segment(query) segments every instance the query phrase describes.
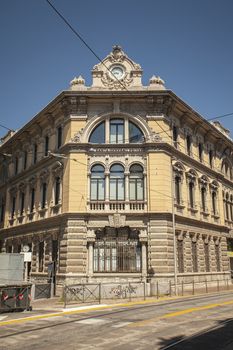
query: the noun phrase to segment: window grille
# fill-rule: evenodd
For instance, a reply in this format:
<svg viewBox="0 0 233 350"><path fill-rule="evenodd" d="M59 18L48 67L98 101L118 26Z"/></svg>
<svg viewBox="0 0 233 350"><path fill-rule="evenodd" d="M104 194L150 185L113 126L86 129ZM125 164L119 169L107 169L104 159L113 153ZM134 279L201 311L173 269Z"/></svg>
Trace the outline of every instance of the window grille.
<svg viewBox="0 0 233 350"><path fill-rule="evenodd" d="M138 237L138 232L132 231L129 227L118 228L114 228L106 227L105 229L96 233L97 238L94 244L94 272L102 272L106 273L115 272L123 272L132 273L141 272L141 246Z"/></svg>

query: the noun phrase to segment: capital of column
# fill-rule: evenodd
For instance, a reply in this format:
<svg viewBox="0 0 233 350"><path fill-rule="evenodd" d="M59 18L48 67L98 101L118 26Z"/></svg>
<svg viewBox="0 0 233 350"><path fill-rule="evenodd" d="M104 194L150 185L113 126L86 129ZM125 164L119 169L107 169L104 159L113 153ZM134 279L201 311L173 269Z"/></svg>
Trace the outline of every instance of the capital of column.
<svg viewBox="0 0 233 350"><path fill-rule="evenodd" d="M139 240L141 243L146 245L148 241L148 238L146 230L142 230L140 234L139 235Z"/></svg>
<svg viewBox="0 0 233 350"><path fill-rule="evenodd" d="M90 230L89 232L88 230L87 237L87 243L90 244L94 244L95 240L96 240L96 236L94 232L94 230Z"/></svg>

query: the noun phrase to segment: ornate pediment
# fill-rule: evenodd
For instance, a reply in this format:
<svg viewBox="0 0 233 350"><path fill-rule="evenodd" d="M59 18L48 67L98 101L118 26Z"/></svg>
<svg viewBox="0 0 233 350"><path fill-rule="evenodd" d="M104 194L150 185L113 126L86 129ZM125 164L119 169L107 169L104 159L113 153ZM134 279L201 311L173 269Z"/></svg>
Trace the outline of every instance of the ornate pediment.
<svg viewBox="0 0 233 350"><path fill-rule="evenodd" d="M132 60L125 54L119 45L114 46L112 51L103 61L98 64L94 66L92 71L93 81L92 88L105 88L111 90L124 90L125 88L142 87L141 79L142 75L142 70L140 65L136 63Z"/></svg>

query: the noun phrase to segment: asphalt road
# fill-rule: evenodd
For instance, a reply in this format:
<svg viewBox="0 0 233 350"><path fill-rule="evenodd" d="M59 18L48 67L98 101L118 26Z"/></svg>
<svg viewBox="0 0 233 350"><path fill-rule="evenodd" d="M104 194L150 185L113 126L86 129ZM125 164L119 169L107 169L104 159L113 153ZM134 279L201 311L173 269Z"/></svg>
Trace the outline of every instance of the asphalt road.
<svg viewBox="0 0 233 350"><path fill-rule="evenodd" d="M55 315L45 315L37 319L38 315L33 314L27 319L12 321L12 315L5 315L0 317L0 350L15 350L47 349L52 350L67 349L71 350L110 349L119 349L123 350L144 349L163 350L167 349L180 350L196 349L201 350L233 350L233 294L229 292L223 294L166 301L157 303L133 304L129 306L108 307L104 309L68 312Z"/></svg>

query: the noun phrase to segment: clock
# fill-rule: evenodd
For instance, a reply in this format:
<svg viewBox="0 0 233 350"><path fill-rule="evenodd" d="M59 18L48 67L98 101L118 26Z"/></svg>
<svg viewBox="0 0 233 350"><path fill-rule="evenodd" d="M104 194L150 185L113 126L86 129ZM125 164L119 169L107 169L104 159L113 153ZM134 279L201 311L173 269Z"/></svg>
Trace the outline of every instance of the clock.
<svg viewBox="0 0 233 350"><path fill-rule="evenodd" d="M117 79L119 80L122 79L125 73L123 67L118 65L116 66L111 67L110 71L111 71L112 76L113 76Z"/></svg>

